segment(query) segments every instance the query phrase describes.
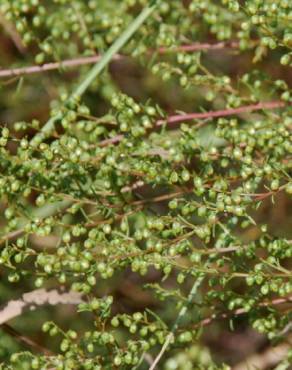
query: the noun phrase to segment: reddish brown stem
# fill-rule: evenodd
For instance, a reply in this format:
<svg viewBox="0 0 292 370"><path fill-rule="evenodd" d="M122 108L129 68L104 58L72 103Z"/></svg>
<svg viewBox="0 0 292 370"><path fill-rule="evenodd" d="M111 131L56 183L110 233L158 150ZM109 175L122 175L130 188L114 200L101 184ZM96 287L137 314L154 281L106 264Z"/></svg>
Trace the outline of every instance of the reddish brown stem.
<svg viewBox="0 0 292 370"><path fill-rule="evenodd" d="M228 43L229 42L209 43L195 43L187 45L183 45L178 47L171 48L167 47L162 47L157 50L158 53L162 54L176 52L184 51L185 52L201 51L208 50L217 50L229 48L233 48L235 49L239 47L239 42L235 41L233 41Z"/></svg>
<svg viewBox="0 0 292 370"><path fill-rule="evenodd" d="M247 313L247 309L241 308L229 313L224 313L217 315L216 314L204 319L197 324L196 325L197 327L202 326L206 326L210 324L214 321L218 319L224 319L233 316L243 315L243 314ZM288 297L274 299L274 300L266 302L259 303L259 307L263 307L274 306L287 303L292 303L292 296L288 296Z"/></svg>
<svg viewBox="0 0 292 370"><path fill-rule="evenodd" d="M230 116L254 111L265 110L270 110L283 107L292 105L292 103L287 103L280 101L273 101L269 102L261 102L256 104L238 107L239 108L234 108L222 110L215 111L190 113L168 116L165 120L159 120L156 122L156 126L160 126L164 124L174 124L194 120L214 118ZM103 147L120 142L124 137L123 135L117 135L115 137L101 141L98 145Z"/></svg>
<svg viewBox="0 0 292 370"><path fill-rule="evenodd" d="M35 66L37 65L27 67L10 69L0 70L0 77L13 77L22 75L26 75L45 72L45 71L49 71L59 69L84 65L91 64L95 63L99 61L101 57L100 55L95 55L88 57L83 57L70 60L66 60L59 62L50 63L44 64L40 66ZM121 59L121 55L116 55L113 60Z"/></svg>
<svg viewBox="0 0 292 370"><path fill-rule="evenodd" d="M205 119L221 117L235 115L254 111L263 110L268 110L285 107L288 104L281 101L272 101L270 102L262 102L246 106L241 106L241 107L222 110L196 113L192 113L182 114L170 116L165 120L161 120L157 121L157 126L163 125L165 123L172 124L198 119Z"/></svg>
<svg viewBox="0 0 292 370"><path fill-rule="evenodd" d="M95 56L75 58L77 59L66 60L59 62L47 63L40 66L32 66L19 68L9 69L0 70L0 78L7 77L11 77L45 72L64 68L81 66L82 65L93 64L99 61L102 55L93 55ZM186 45L179 46L174 48L160 48L156 50L151 50L150 53L154 53L163 54L177 52L191 52L198 51L217 50L227 48L238 48L239 43L235 41L231 42L221 42L212 44L208 43L197 43ZM125 56L117 54L114 58L114 60L118 60L125 57Z"/></svg>

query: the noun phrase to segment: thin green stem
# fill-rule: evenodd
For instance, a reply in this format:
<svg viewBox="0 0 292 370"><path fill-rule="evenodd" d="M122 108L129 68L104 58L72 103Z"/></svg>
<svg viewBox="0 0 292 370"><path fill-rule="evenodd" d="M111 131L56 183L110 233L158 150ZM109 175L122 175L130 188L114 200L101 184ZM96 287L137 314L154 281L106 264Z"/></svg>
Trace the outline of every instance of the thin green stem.
<svg viewBox="0 0 292 370"><path fill-rule="evenodd" d="M90 70L88 74L84 80L77 88L72 95L74 97L80 97L87 89L94 80L100 73L109 63L113 57L127 42L131 37L151 14L157 5L152 5L154 6L146 7L138 16L121 35L114 43L105 53L98 63Z"/></svg>
<svg viewBox="0 0 292 370"><path fill-rule="evenodd" d="M109 63L113 58L119 51L128 41L144 22L151 14L154 10L156 6L156 2L152 2L152 5L146 7L127 28L120 36L104 54L101 58L93 67L89 72L85 78L81 83L75 90L71 95L70 99L77 99L81 97L96 78L103 70ZM53 130L55 122L62 118L61 113L55 116L50 118L47 122L42 128L40 133L35 136L31 141L31 146L37 146L41 141L49 132Z"/></svg>
<svg viewBox="0 0 292 370"><path fill-rule="evenodd" d="M83 95L89 86L108 64L112 59L151 14L154 10L156 6L156 1L144 9L105 53L89 72L83 81L75 90L70 97L76 99ZM35 136L31 141L31 146L37 146L41 141L54 127L55 122L62 118L61 114L60 114L50 118L42 128L40 133ZM36 211L36 216L42 218L55 214L60 208L68 208L72 202L66 200L66 201L45 206L41 209ZM0 243L17 237L23 234L25 222L20 229L9 234Z"/></svg>
<svg viewBox="0 0 292 370"><path fill-rule="evenodd" d="M200 276L202 277L197 278L193 285L189 294L187 300L186 304L182 307L174 323L170 332L166 338L166 339L159 353L149 368L149 370L154 370L158 364L163 355L166 351L172 340L173 340L175 331L176 331L180 324L187 311L189 305L193 300L196 294L198 289L203 281L204 277Z"/></svg>

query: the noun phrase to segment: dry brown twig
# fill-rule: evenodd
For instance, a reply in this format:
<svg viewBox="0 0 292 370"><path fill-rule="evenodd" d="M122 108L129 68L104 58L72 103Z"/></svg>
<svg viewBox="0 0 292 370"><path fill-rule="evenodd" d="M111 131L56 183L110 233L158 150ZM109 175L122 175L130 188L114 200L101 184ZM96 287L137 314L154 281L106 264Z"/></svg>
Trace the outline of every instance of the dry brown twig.
<svg viewBox="0 0 292 370"><path fill-rule="evenodd" d="M1 329L11 336L15 338L18 342L20 342L29 347L33 348L37 353L41 353L47 356L52 356L53 352L46 348L40 345L30 338L20 333L12 327L6 323L1 325Z"/></svg>
<svg viewBox="0 0 292 370"><path fill-rule="evenodd" d="M270 347L261 353L254 354L245 360L233 367L233 370L251 370L255 369L260 370L264 370L273 367L277 365L287 357L288 353L292 346L292 336L289 336L286 341L274 347Z"/></svg>
<svg viewBox="0 0 292 370"><path fill-rule="evenodd" d="M13 24L7 21L1 13L0 14L0 23L7 34L8 34L15 46L21 54L24 54L26 51L26 49L22 41Z"/></svg>

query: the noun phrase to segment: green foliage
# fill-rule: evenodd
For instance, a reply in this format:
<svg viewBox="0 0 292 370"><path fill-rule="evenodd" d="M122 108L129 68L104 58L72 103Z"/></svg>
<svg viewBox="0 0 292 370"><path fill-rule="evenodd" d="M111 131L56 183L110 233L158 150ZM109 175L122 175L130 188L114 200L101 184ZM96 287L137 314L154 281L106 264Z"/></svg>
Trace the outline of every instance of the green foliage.
<svg viewBox="0 0 292 370"><path fill-rule="evenodd" d="M50 81L45 67L37 77L29 76L0 82L3 110L1 114L0 153L1 249L0 268L5 287L20 294L35 288L61 287L81 293L84 301L63 316L57 311L45 314L53 320L48 321L26 333L35 339L34 330L38 333L37 342L51 351L44 353L9 340L0 346L3 369L154 369L155 358L163 369L228 369L239 359L220 359L204 339L205 326L212 325L220 334L224 326L252 328L265 336L274 344L284 341L291 329L292 273L291 196L292 192L291 159L292 97L290 83L292 59L292 4L289 0L207 1L81 0L1 0L0 12L9 28L25 50L23 57L14 52L6 61L25 68L30 63L44 64L100 54L104 55L95 66L77 64L75 73L60 64ZM283 366L291 361L287 353ZM16 327L22 318L15 318Z"/></svg>

